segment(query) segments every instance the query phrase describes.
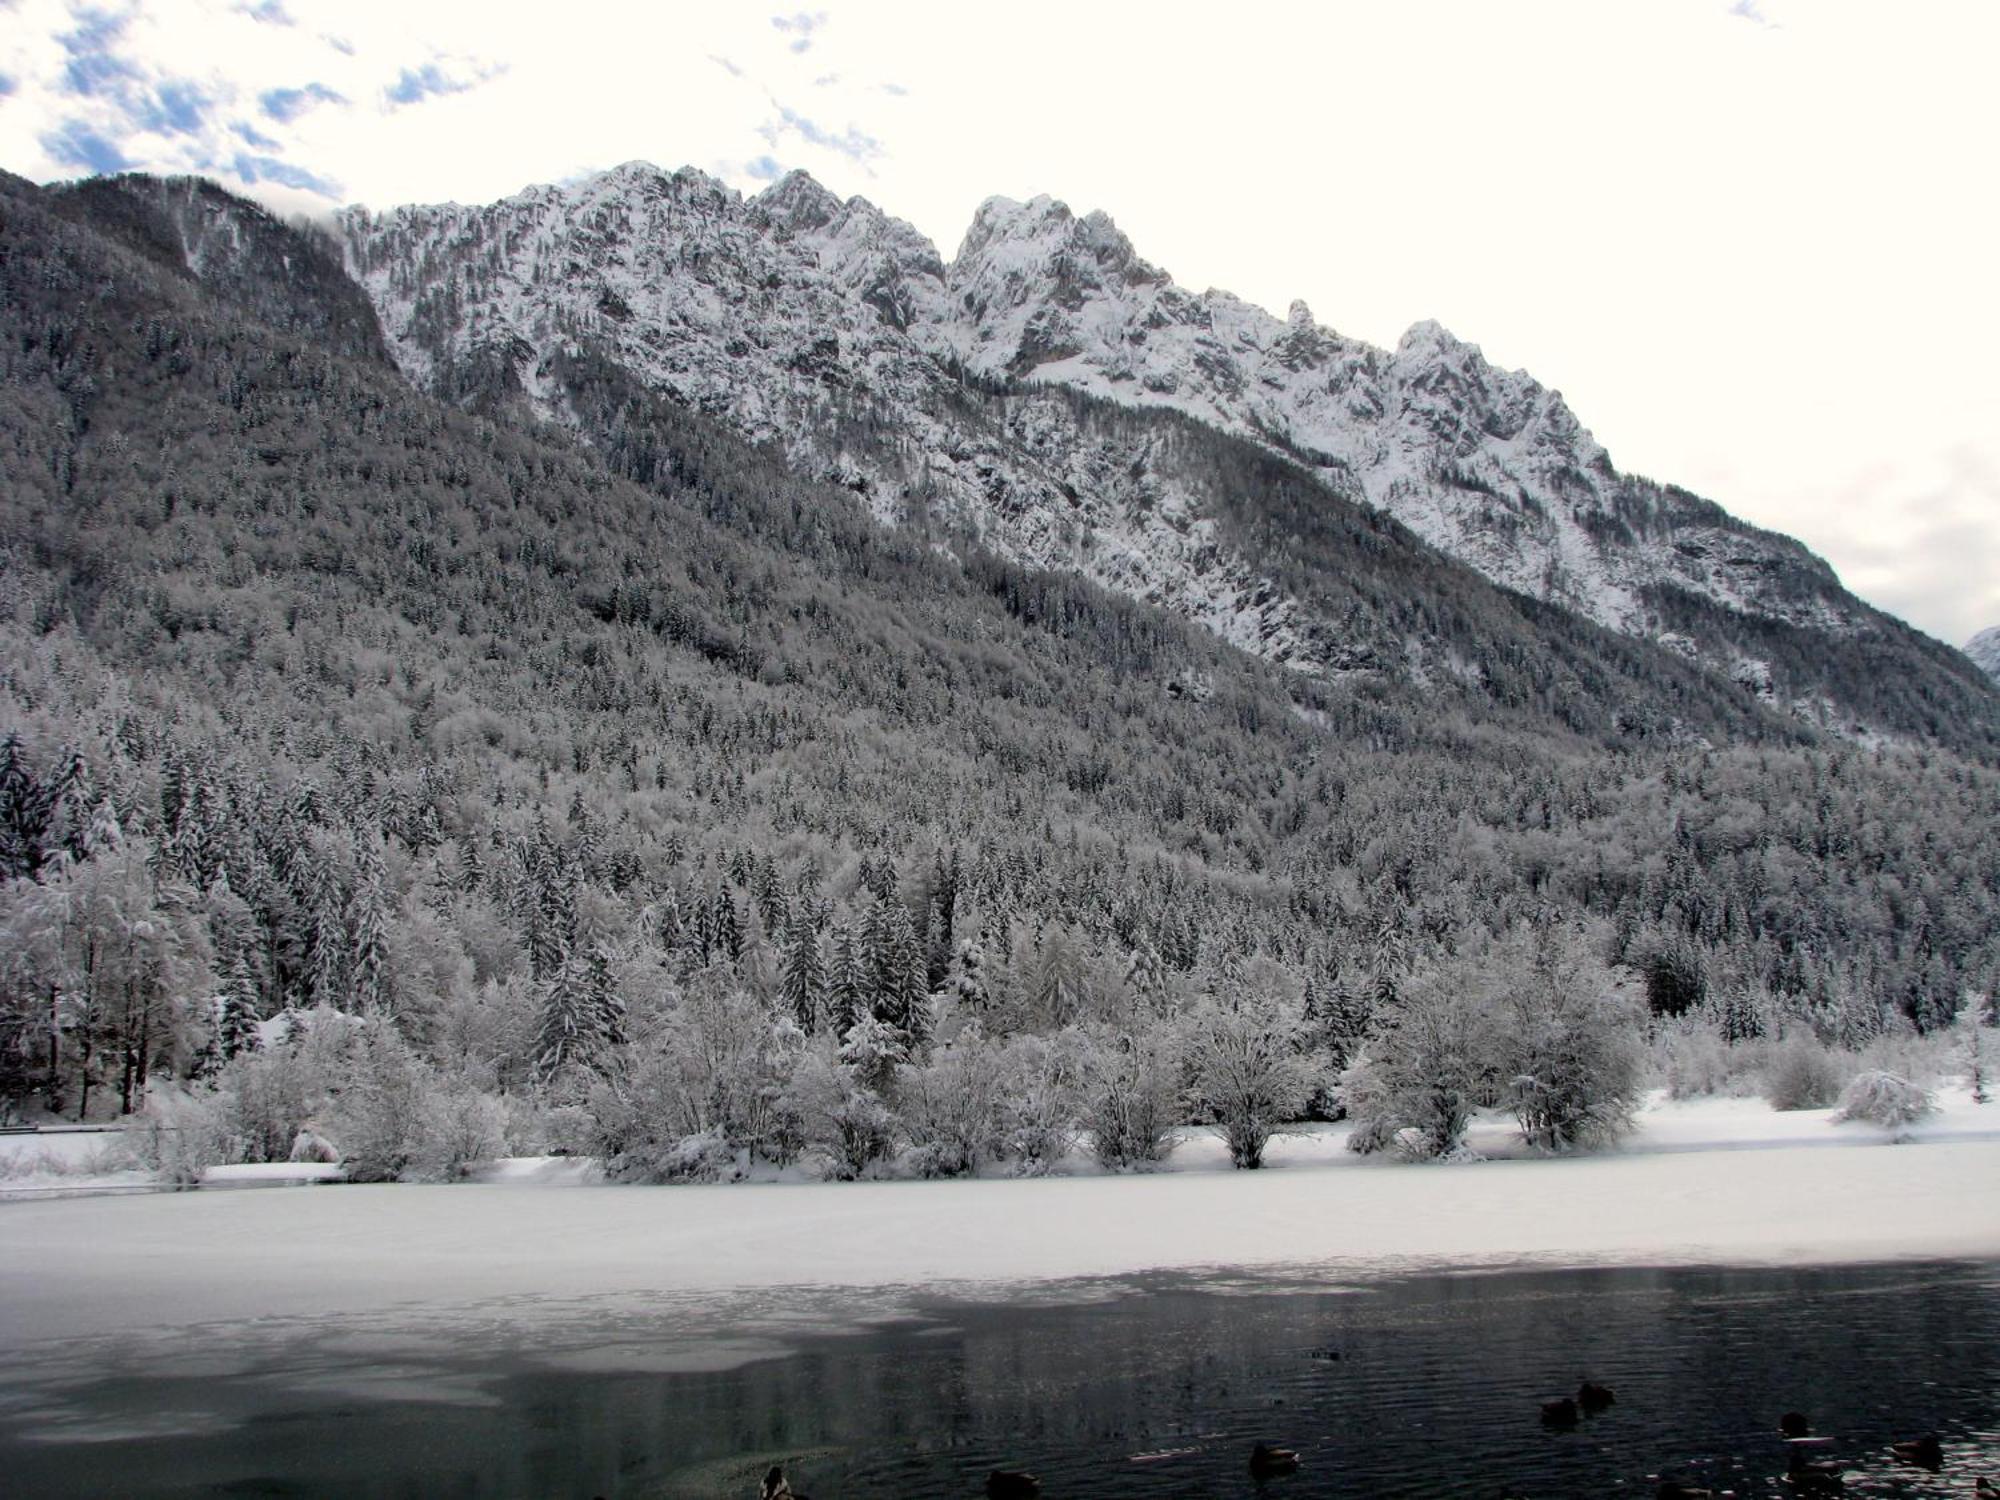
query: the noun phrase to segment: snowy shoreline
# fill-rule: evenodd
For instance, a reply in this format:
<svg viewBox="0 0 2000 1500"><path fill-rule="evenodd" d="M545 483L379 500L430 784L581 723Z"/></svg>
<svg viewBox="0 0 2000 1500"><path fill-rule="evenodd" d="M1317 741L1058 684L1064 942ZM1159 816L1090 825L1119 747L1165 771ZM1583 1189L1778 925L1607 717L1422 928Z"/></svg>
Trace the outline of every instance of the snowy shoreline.
<svg viewBox="0 0 2000 1500"><path fill-rule="evenodd" d="M424 1325L449 1336L589 1345L638 1315L679 1320L698 1304L775 1300L817 1317L845 1308L864 1319L920 1296L1028 1296L1063 1281L1205 1271L1325 1285L1386 1274L1539 1266L1793 1264L2000 1257L2000 1108L1954 1101L1909 1144L1889 1147L1871 1127L1829 1125L1825 1111L1776 1114L1754 1100L1705 1100L1651 1107L1626 1149L1593 1156L1405 1164L1351 1157L1334 1129L1279 1139L1267 1171L1230 1172L1219 1144L1200 1136L1182 1145L1170 1170L1150 1175L644 1188L585 1184L576 1163L510 1163L486 1182L63 1199L0 1206L0 1350L145 1333L161 1355L203 1325L263 1340L287 1328L321 1337ZM1495 1124L1472 1138L1489 1158L1506 1146Z"/></svg>

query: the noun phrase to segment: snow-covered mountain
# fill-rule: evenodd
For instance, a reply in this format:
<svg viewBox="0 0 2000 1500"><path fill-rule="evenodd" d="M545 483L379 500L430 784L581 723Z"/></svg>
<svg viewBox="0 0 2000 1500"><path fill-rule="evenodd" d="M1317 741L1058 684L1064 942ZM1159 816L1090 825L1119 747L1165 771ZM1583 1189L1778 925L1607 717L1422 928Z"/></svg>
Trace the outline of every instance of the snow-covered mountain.
<svg viewBox="0 0 2000 1500"><path fill-rule="evenodd" d="M1187 487L1134 453L1092 440L1069 403L1051 391L999 402L949 361L947 270L929 241L861 198L841 201L800 173L747 201L699 172L631 164L567 187L539 187L489 207L427 207L342 217L350 269L375 301L399 363L417 384L449 396L517 390L543 418L575 420L552 372L558 356L588 349L629 372L643 384L782 449L798 471L858 490L885 522L921 507L1013 559L1072 569L1131 596L1169 605L1244 648L1310 671L1328 666L1297 623L1298 607L1217 538L1217 524Z"/></svg>
<svg viewBox="0 0 2000 1500"><path fill-rule="evenodd" d="M1221 290L1192 295L1140 258L1109 218L1097 212L1078 219L1061 202L1041 197L1024 204L994 198L982 206L946 279L950 315L937 333L966 364L985 373L1068 384L1121 402L1172 407L1224 429L1261 440L1312 467L1340 492L1359 494L1504 586L1570 606L1611 627L1645 635L1661 628L1646 596L1657 585L1681 588L1730 608L1824 628L1848 627L1850 614L1819 589L1773 588L1774 572L1831 585L1831 573L1788 539L1757 533L1692 497L1623 478L1562 401L1523 372L1502 372L1434 322L1418 323L1391 352L1337 335L1296 301L1282 320Z"/></svg>
<svg viewBox="0 0 2000 1500"><path fill-rule="evenodd" d="M2000 681L2000 625L1979 632L1965 645L1965 653L1971 660L1996 681Z"/></svg>
<svg viewBox="0 0 2000 1500"><path fill-rule="evenodd" d="M394 356L414 381L447 396L525 400L541 417L585 428L557 372L579 355L609 361L641 384L781 448L797 470L859 491L886 522L920 515L1022 561L1071 568L1134 597L1167 604L1261 655L1313 673L1349 666L1339 635L1222 521L1258 499L1191 484L1154 439L1103 431L1065 391L1134 409L1164 409L1252 441L1311 475L1335 498L1372 504L1497 583L1702 660L1759 694L1830 722L1840 717L1826 700L1771 681L1771 629L1867 638L1887 627L1798 542L1748 526L1691 493L1621 474L1560 398L1524 373L1500 371L1435 323L1417 324L1392 352L1339 336L1296 302L1282 319L1217 290L1193 295L1140 257L1110 219L1047 199L986 201L952 262L912 228L859 197L843 201L800 172L747 199L691 168L669 173L637 162L569 185L537 187L492 205L350 210L338 221L350 269L374 301Z"/></svg>

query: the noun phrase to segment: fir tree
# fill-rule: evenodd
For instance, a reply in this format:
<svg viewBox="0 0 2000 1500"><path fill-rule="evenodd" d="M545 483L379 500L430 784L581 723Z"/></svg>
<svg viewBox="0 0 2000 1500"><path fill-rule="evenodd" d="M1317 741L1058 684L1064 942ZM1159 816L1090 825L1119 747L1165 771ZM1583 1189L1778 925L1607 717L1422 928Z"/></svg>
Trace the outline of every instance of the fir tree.
<svg viewBox="0 0 2000 1500"><path fill-rule="evenodd" d="M216 1051L225 1062L256 1046L256 1026L258 1015L256 991L244 955L240 951L230 959L224 978L217 1019Z"/></svg>
<svg viewBox="0 0 2000 1500"><path fill-rule="evenodd" d="M310 994L314 1005L337 1010L345 1008L350 942L343 916L340 885L328 859L323 854L313 858L310 868Z"/></svg>
<svg viewBox="0 0 2000 1500"><path fill-rule="evenodd" d="M827 999L827 977L817 937L807 922L795 918L786 938L782 955L780 994L786 1010L802 1030L809 1034L816 1032L824 1022Z"/></svg>
<svg viewBox="0 0 2000 1500"><path fill-rule="evenodd" d="M544 986L536 1042L535 1073L546 1082L573 1067L594 1065L604 1036L604 1017L597 998L592 992L592 977L589 964L572 956L562 962Z"/></svg>
<svg viewBox="0 0 2000 1500"><path fill-rule="evenodd" d="M704 955L733 963L741 956L743 939L742 927L735 901L726 880L719 878L708 902L707 941Z"/></svg>
<svg viewBox="0 0 2000 1500"><path fill-rule="evenodd" d="M1071 935L1061 929L1053 929L1045 936L1033 976L1032 1004L1038 1017L1048 1027L1059 1028L1078 1018L1085 1011L1088 999L1080 956Z"/></svg>
<svg viewBox="0 0 2000 1500"><path fill-rule="evenodd" d="M47 823L46 800L39 782L29 767L18 735L10 732L0 750L0 879L32 878L39 872L43 859L43 841Z"/></svg>
<svg viewBox="0 0 2000 1500"><path fill-rule="evenodd" d="M352 948L349 968L352 1003L362 1011L379 1011L389 1003L386 978L387 946L387 917L383 887L384 875L379 840L372 837L357 839L357 874L348 909Z"/></svg>
<svg viewBox="0 0 2000 1500"><path fill-rule="evenodd" d="M827 987L827 1005L830 1022L835 1036L844 1036L861 1016L868 1013L871 993L865 974L862 947L848 923L835 922L830 929Z"/></svg>

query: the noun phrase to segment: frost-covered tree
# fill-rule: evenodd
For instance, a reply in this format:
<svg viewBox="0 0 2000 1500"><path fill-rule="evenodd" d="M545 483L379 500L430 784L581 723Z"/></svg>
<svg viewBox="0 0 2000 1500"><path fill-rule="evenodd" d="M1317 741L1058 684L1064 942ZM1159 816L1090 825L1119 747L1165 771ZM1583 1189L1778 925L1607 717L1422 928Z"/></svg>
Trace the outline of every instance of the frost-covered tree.
<svg viewBox="0 0 2000 1500"><path fill-rule="evenodd" d="M1349 1137L1349 1148L1366 1153L1394 1146L1422 1159L1445 1156L1459 1147L1476 1109L1496 1095L1497 1054L1492 1013L1473 975L1463 966L1440 967L1408 975L1399 982L1394 1006L1378 1013L1369 1038L1343 1072L1337 1095L1355 1126Z"/></svg>
<svg viewBox="0 0 2000 1500"><path fill-rule="evenodd" d="M651 1110L662 1138L683 1138L714 1130L734 1149L782 1156L771 1144L785 1133L777 1116L777 1101L804 1033L787 1018L773 1017L767 1005L742 987L725 968L714 966L694 977L659 1007L653 1028L636 1043L654 1071Z"/></svg>
<svg viewBox="0 0 2000 1500"><path fill-rule="evenodd" d="M787 1018L776 1019L719 965L694 977L686 987L660 998L652 1020L617 1057L613 1068L590 1087L591 1146L615 1178L642 1181L716 1180L737 1175L754 1153L782 1162L796 1150L798 1130L788 1113L786 1093L806 1039Z"/></svg>
<svg viewBox="0 0 2000 1500"><path fill-rule="evenodd" d="M985 944L979 936L971 935L960 939L951 960L946 980L947 992L951 1001L962 1013L977 1016L985 1013L993 1006L989 985L989 966Z"/></svg>
<svg viewBox="0 0 2000 1500"><path fill-rule="evenodd" d="M298 1134L325 1104L333 1084L332 1077L319 1074L296 1045L281 1045L270 1050L241 1052L221 1068L214 1078L212 1104L231 1145L222 1159L258 1163L287 1161Z"/></svg>
<svg viewBox="0 0 2000 1500"><path fill-rule="evenodd" d="M31 766L19 734L10 732L0 746L0 880L23 878L31 879L39 873L44 857L44 842L49 814L49 801L46 790Z"/></svg>
<svg viewBox="0 0 2000 1500"><path fill-rule="evenodd" d="M423 1147L429 1078L419 1059L384 1016L370 1017L353 1028L340 1078L325 1123L325 1132L341 1152L343 1175L354 1181L388 1181L400 1178Z"/></svg>
<svg viewBox="0 0 2000 1500"><path fill-rule="evenodd" d="M1207 997L1188 1017L1182 1031L1190 1103L1200 1116L1217 1123L1236 1168L1260 1168L1270 1136L1301 1118L1320 1072L1320 1063L1306 1051L1306 1030L1298 1002L1269 988L1249 988L1227 995Z"/></svg>
<svg viewBox="0 0 2000 1500"><path fill-rule="evenodd" d="M1001 1155L1006 1143L1004 1125L1010 1076L1000 1052L973 1023L964 1026L949 1040L934 1046L925 1060L901 1065L894 1076L894 1109L912 1148L911 1167L924 1177L960 1176Z"/></svg>
<svg viewBox="0 0 2000 1500"><path fill-rule="evenodd" d="M870 1014L863 1014L838 1040L838 1055L843 1064L853 1069L856 1075L867 1088L879 1094L884 1093L891 1087L895 1069L909 1058L907 1038L900 1030Z"/></svg>
<svg viewBox="0 0 2000 1500"><path fill-rule="evenodd" d="M1993 1000L1990 996L1969 991L1965 995L1956 1024L1958 1049L1967 1086L1975 1103L1983 1104L1989 1101L1995 1071L2000 1065L2000 1037L1996 1037Z"/></svg>
<svg viewBox="0 0 2000 1500"><path fill-rule="evenodd" d="M1929 1091L1896 1074L1883 1070L1869 1070L1856 1075L1841 1093L1835 1121L1861 1121L1878 1125L1891 1133L1892 1138L1900 1138L1910 1125L1936 1111L1935 1100Z"/></svg>
<svg viewBox="0 0 2000 1500"><path fill-rule="evenodd" d="M1766 1059L1765 1096L1773 1109L1783 1111L1822 1109L1835 1105L1841 1093L1844 1075L1840 1062L1810 1030L1801 1025L1771 1045Z"/></svg>
<svg viewBox="0 0 2000 1500"><path fill-rule="evenodd" d="M1075 1145L1082 1096L1084 1040L1073 1028L1050 1036L1026 1035L1010 1039L1004 1051L1004 1127L1008 1153L1021 1175L1041 1175L1057 1166Z"/></svg>
<svg viewBox="0 0 2000 1500"><path fill-rule="evenodd" d="M1150 1166L1165 1160L1175 1144L1174 1130L1182 1119L1182 1042L1177 1029L1156 1025L1136 1034L1105 1030L1095 1036L1084 1060L1082 1122L1098 1162L1115 1171Z"/></svg>
<svg viewBox="0 0 2000 1500"><path fill-rule="evenodd" d="M466 1078L483 1088L526 1091L536 1074L534 1065L539 1055L540 991L524 971L451 991L438 1009L428 1033L430 1053L443 1073Z"/></svg>
<svg viewBox="0 0 2000 1500"><path fill-rule="evenodd" d="M1486 954L1474 980L1499 999L1498 1034L1507 1099L1530 1143L1553 1150L1606 1142L1629 1129L1641 1087L1640 1006L1635 991L1603 961L1594 935L1568 924L1517 927Z"/></svg>
<svg viewBox="0 0 2000 1500"><path fill-rule="evenodd" d="M869 1079L879 1075L886 1056L874 1046L884 1029L864 1017L849 1033L863 1033L865 1048L836 1048L831 1037L819 1036L797 1058L782 1101L798 1122L804 1140L829 1177L856 1179L894 1150L896 1124L893 1114Z"/></svg>
<svg viewBox="0 0 2000 1500"><path fill-rule="evenodd" d="M78 1119L87 1115L91 1092L102 1081L116 1089L120 1114L129 1114L142 1103L155 1067L193 1056L205 1027L192 1002L197 995L213 992L206 932L190 892L180 888L158 889L151 872L147 842L134 839L79 863L60 853L42 870L39 881L15 881L0 899L0 923L17 945L15 981L26 980L45 1002L51 1094L64 1092L57 1076L76 1083Z"/></svg>
<svg viewBox="0 0 2000 1500"><path fill-rule="evenodd" d="M343 898L338 874L323 848L303 857L310 927L310 956L309 989L312 1004L337 1011L345 1008L348 996L349 936L343 914Z"/></svg>
<svg viewBox="0 0 2000 1500"><path fill-rule="evenodd" d="M464 1178L476 1164L490 1161L507 1153L505 1108L499 1099L461 1080L441 1082L425 1094L419 1126L408 1169L423 1180L448 1181Z"/></svg>

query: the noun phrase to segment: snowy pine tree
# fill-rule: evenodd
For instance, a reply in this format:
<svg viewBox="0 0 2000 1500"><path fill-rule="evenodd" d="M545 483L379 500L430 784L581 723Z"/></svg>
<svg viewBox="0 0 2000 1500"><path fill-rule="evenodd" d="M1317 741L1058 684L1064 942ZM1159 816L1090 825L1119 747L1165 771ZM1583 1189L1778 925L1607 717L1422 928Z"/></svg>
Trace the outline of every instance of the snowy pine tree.
<svg viewBox="0 0 2000 1500"><path fill-rule="evenodd" d="M807 921L795 917L783 945L780 978L780 996L786 1011L803 1031L811 1035L825 1023L828 983L818 938Z"/></svg>
<svg viewBox="0 0 2000 1500"><path fill-rule="evenodd" d="M348 916L351 937L350 986L353 1007L366 1013L387 1008L390 1001L387 982L387 917L383 887L384 879L380 839L368 836L357 840L357 873Z"/></svg>
<svg viewBox="0 0 2000 1500"><path fill-rule="evenodd" d="M343 902L338 877L323 852L312 859L309 870L310 944L309 994L314 1006L337 1010L346 1009L350 943L343 913Z"/></svg>
<svg viewBox="0 0 2000 1500"><path fill-rule="evenodd" d="M536 1039L535 1074L547 1082L574 1068L595 1067L612 1033L612 1010L609 1001L608 971L598 953L585 958L572 954L562 962L544 986Z"/></svg>

